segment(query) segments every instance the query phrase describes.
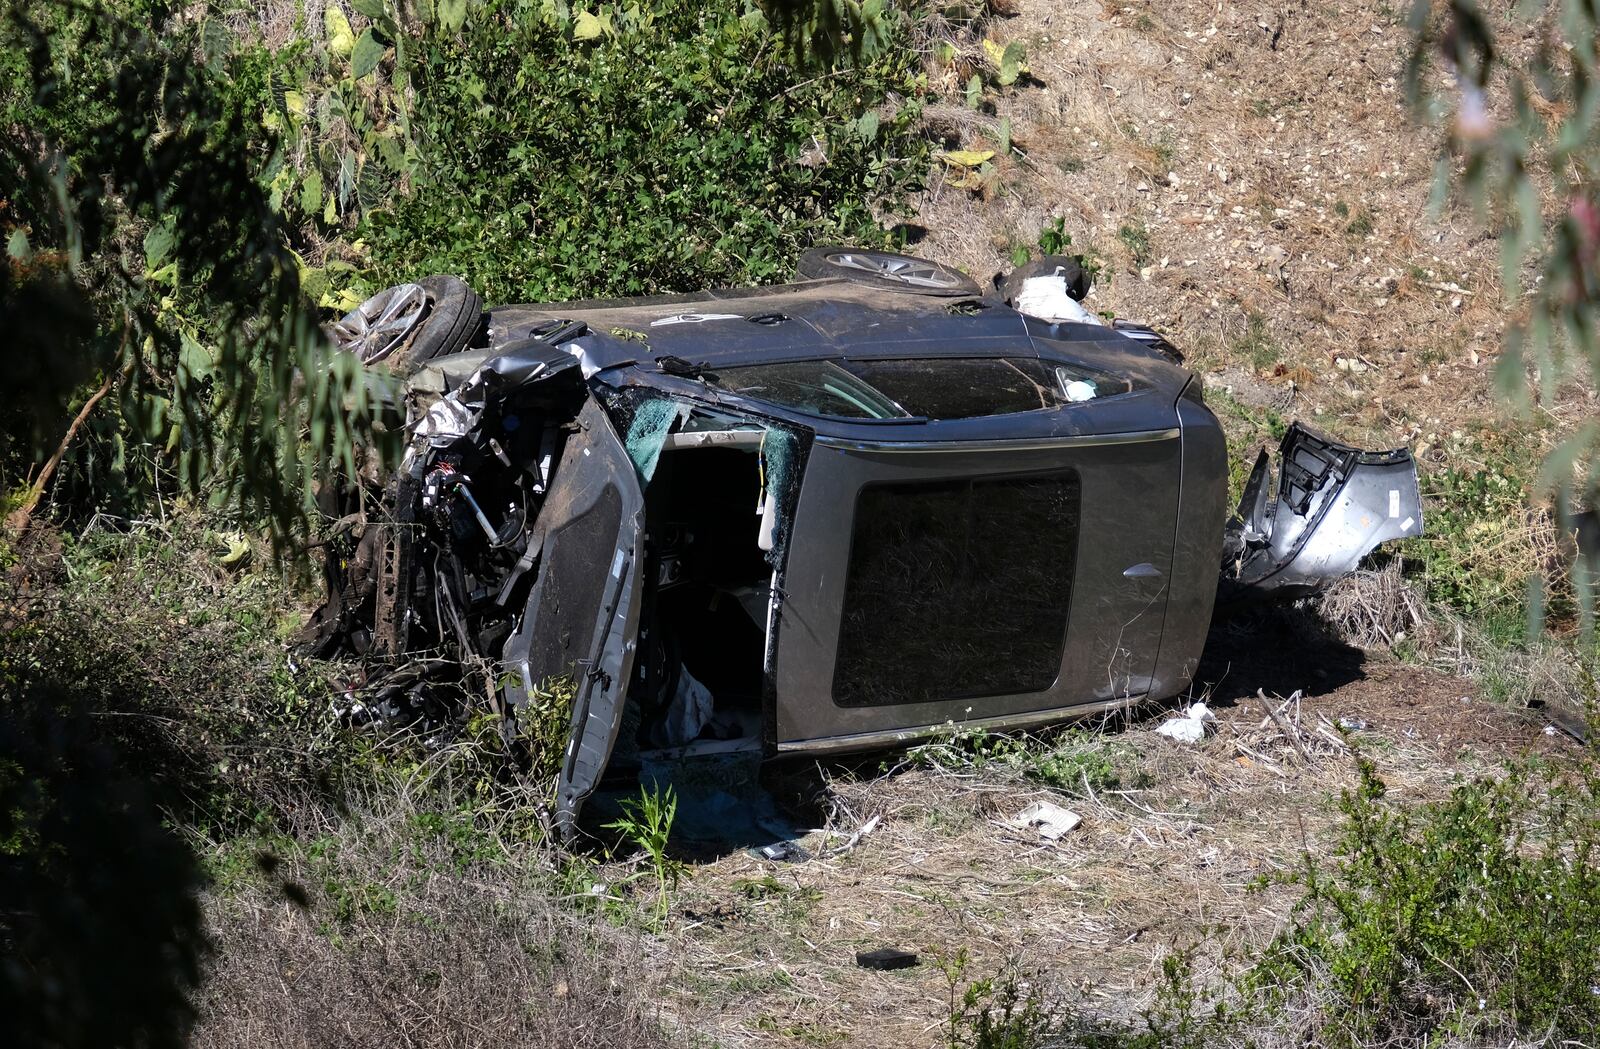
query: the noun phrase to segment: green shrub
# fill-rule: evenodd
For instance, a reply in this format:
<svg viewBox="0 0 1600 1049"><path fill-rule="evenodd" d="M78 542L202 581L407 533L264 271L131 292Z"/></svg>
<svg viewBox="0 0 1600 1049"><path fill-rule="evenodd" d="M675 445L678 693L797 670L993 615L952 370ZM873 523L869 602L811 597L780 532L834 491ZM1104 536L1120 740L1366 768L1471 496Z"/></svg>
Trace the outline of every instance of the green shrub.
<svg viewBox="0 0 1600 1049"><path fill-rule="evenodd" d="M1151 261L1152 251L1149 230L1141 220L1134 220L1119 227L1117 235L1128 251L1134 267L1143 267Z"/></svg>
<svg viewBox="0 0 1600 1049"><path fill-rule="evenodd" d="M929 147L916 133L923 84L903 13L888 8L873 15L873 43L854 66L820 71L799 67L761 15L737 0L665 0L589 12L525 0L486 0L409 18L390 0L360 0L354 25L347 29L339 16L279 50L242 40L231 63L242 105L256 107L282 149L262 156L262 175L286 216L311 235L304 245L306 285L323 305L344 306L377 287L428 272L456 272L493 303L646 293L788 279L797 252L817 242L888 243L877 216L895 211L925 174Z"/></svg>
<svg viewBox="0 0 1600 1049"><path fill-rule="evenodd" d="M676 886L686 868L684 863L668 854L669 840L678 805L676 793L671 785L652 784L641 788L637 797L621 800L621 816L604 826L621 834L627 842L644 853L657 888L654 916L657 925L664 921L670 905L669 891Z"/></svg>
<svg viewBox="0 0 1600 1049"><path fill-rule="evenodd" d="M798 250L816 241L886 242L872 210L915 184L924 174L926 147L912 136L918 85L909 51L886 52L866 69L812 79L786 65L766 28L742 18L740 3L658 0L633 14L616 12L612 29L589 41L512 4L494 4L470 18L461 35L425 35L410 76L418 97L410 122L420 148L413 191L368 214L357 235L370 246L377 285L424 272L458 272L493 302L629 294L786 279Z"/></svg>
<svg viewBox="0 0 1600 1049"><path fill-rule="evenodd" d="M915 765L946 770L990 769L1016 775L1067 794L1083 796L1089 793L1125 785L1124 774L1134 755L1130 746L1108 740L1103 734L1074 727L1040 736L992 733L977 729L953 728L943 736L914 748L907 755Z"/></svg>
<svg viewBox="0 0 1600 1049"><path fill-rule="evenodd" d="M1408 808L1386 802L1384 785L1369 762L1361 761L1359 785L1343 795L1344 826L1335 864L1323 870L1310 862L1300 878L1307 890L1294 918L1251 977L1256 989L1274 988L1276 997L1317 986L1322 1037L1333 1043L1358 1045L1420 1037L1431 1032L1488 1033L1507 1031L1593 1041L1600 1025L1600 775L1591 760L1563 772L1529 761L1512 766L1502 776L1460 783L1445 800Z"/></svg>
<svg viewBox="0 0 1600 1049"><path fill-rule="evenodd" d="M78 537L62 536L59 553L23 552L12 574L0 582L0 603L10 617L0 630L0 689L49 688L76 697L94 714L96 724L152 783L158 802L204 830L224 830L250 824L273 811L286 786L326 785L334 775L358 771L359 743L329 730L335 683L328 667L301 667L297 675L283 644L300 611L293 591L273 570L221 563L229 556L227 540L191 513L163 525L149 523L122 534L101 528Z"/></svg>

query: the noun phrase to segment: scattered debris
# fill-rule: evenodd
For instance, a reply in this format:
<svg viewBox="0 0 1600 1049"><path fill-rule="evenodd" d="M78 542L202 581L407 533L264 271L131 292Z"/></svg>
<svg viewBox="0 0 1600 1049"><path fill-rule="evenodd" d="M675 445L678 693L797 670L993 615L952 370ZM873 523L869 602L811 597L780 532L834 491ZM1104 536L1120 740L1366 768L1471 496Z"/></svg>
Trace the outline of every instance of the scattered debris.
<svg viewBox="0 0 1600 1049"><path fill-rule="evenodd" d="M1280 710L1275 710L1265 696L1263 689L1257 689L1257 699L1266 711L1268 720L1277 725L1295 749L1303 758L1310 759L1300 739L1298 728L1288 723ZM1298 720L1298 705L1302 696L1301 690L1297 690L1285 701L1284 706L1294 703Z"/></svg>
<svg viewBox="0 0 1600 1049"><path fill-rule="evenodd" d="M1320 757L1347 753L1350 748L1342 733L1365 730L1367 722L1360 719L1342 718L1335 722L1320 714L1316 715L1316 724L1310 728L1302 727L1302 692L1297 690L1287 697L1269 697L1259 688L1256 697L1265 714L1253 731L1238 733L1233 742L1238 753L1280 775L1285 775L1279 767L1292 754L1304 764L1312 764ZM1359 729L1346 728L1347 725L1361 725ZM1278 754L1271 753L1276 746Z"/></svg>
<svg viewBox="0 0 1600 1049"><path fill-rule="evenodd" d="M1216 719L1205 703L1193 703L1182 715L1168 720L1155 730L1157 734L1188 744L1197 744L1203 741L1206 735L1208 723L1215 723Z"/></svg>
<svg viewBox="0 0 1600 1049"><path fill-rule="evenodd" d="M857 847L864 838L872 833L880 823L881 817L875 815L853 833L845 843L827 853L828 857L837 857L848 853Z"/></svg>
<svg viewBox="0 0 1600 1049"><path fill-rule="evenodd" d="M880 971L888 971L912 968L919 964L919 956L915 953L891 947L883 947L872 951L856 953L856 964L860 967Z"/></svg>
<svg viewBox="0 0 1600 1049"><path fill-rule="evenodd" d="M1036 829L1040 837L1050 841L1058 840L1081 824L1083 818L1076 813L1047 801L1039 801L1029 805L1006 825L1018 830Z"/></svg>
<svg viewBox="0 0 1600 1049"><path fill-rule="evenodd" d="M747 851L753 857L774 862L793 863L803 863L810 859L809 853L795 841L780 841L770 844L751 848Z"/></svg>

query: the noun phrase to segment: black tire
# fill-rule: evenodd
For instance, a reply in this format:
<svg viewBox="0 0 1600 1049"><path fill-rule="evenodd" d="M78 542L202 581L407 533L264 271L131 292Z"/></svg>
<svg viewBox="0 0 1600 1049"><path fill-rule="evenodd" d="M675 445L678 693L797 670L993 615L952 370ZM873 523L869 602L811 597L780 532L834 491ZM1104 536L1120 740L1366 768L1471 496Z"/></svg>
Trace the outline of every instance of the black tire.
<svg viewBox="0 0 1600 1049"><path fill-rule="evenodd" d="M466 350L483 324L483 306L481 298L462 280L454 276L438 275L422 278L416 282L429 296L429 310L410 345L392 365L393 370L408 374L429 360Z"/></svg>
<svg viewBox="0 0 1600 1049"><path fill-rule="evenodd" d="M427 361L467 349L483 329L484 318L483 304L479 296L460 279L452 276L430 276L411 283L386 288L370 297L326 330L335 346L358 357L367 366L380 366L400 376L409 376Z"/></svg>
<svg viewBox="0 0 1600 1049"><path fill-rule="evenodd" d="M941 263L891 252L836 246L811 248L802 254L797 265L797 274L802 279L841 279L907 293L946 297L974 297L982 295L978 284L960 271Z"/></svg>

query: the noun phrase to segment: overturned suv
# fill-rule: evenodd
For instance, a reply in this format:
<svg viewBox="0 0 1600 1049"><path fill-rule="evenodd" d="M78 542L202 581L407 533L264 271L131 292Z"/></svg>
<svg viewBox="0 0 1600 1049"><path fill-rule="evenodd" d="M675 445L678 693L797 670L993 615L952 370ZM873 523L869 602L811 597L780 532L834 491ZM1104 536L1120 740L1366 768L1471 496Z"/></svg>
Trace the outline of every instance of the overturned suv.
<svg viewBox="0 0 1600 1049"><path fill-rule="evenodd" d="M1361 452L1294 425L1284 439L1275 480L1263 449L1236 516L1228 518L1225 438L1179 354L1148 327L1100 324L1073 301L1084 290L1067 259L1010 276L988 295L957 270L904 256L850 249L812 250L794 284L667 297L490 308L455 278L431 278L384 292L341 321L334 337L369 364L404 376L409 447L397 475L330 495L328 509L345 526L347 548L328 560L331 597L309 628L320 652L355 651L382 665L367 707L387 717L422 716L429 680L487 666L509 718L555 680L569 680L575 694L555 813L564 834L603 775L660 756L739 750L816 753L885 747L950 723L1014 729L1179 692L1191 682L1217 598L1306 594L1349 570L1379 542L1421 533L1415 466L1406 451Z"/></svg>

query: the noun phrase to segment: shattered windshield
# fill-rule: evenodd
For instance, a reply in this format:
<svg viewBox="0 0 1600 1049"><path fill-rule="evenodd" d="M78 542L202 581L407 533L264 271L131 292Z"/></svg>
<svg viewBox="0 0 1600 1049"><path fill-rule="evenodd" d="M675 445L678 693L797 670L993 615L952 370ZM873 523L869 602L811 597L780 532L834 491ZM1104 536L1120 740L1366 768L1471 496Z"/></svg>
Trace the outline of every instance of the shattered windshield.
<svg viewBox="0 0 1600 1049"><path fill-rule="evenodd" d="M723 368L705 377L722 389L816 415L865 420L920 418L946 420L1018 413L1058 407L1126 391L1129 383L1077 367L1030 358L889 359L885 360L813 360Z"/></svg>

